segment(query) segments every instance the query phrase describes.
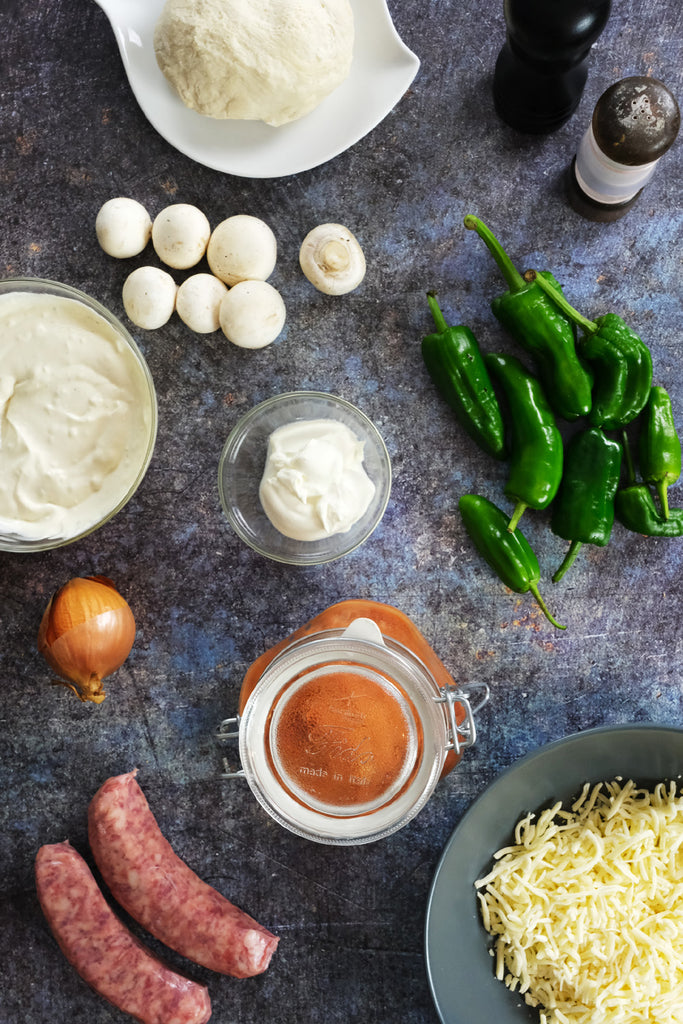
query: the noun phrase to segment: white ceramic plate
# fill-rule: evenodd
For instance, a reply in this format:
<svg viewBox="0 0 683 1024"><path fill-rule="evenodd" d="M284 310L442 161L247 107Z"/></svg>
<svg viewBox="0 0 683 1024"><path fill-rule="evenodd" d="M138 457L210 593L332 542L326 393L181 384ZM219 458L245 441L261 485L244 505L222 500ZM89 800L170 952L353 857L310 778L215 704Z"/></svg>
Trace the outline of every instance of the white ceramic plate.
<svg viewBox="0 0 683 1024"><path fill-rule="evenodd" d="M351 0L355 21L355 45L351 72L348 79L307 116L276 129L261 122L207 118L184 106L157 66L153 45L154 27L164 5L164 0L96 0L112 24L132 91L144 113L156 130L173 146L197 162L223 172L251 178L273 178L295 174L320 165L349 148L380 123L402 97L417 73L420 61L399 38L384 0Z"/></svg>
<svg viewBox="0 0 683 1024"><path fill-rule="evenodd" d="M474 886L475 880L485 874L496 851L510 842L517 821L529 811L537 811L559 800L567 801L578 794L585 782L609 781L619 776L650 788L658 782L673 778L680 784L683 767L683 730L663 726L636 724L587 730L539 748L502 773L464 815L444 850L432 884L428 903L425 932L425 949L429 982L436 1008L444 1024L538 1024L540 1014L494 977L494 960L489 954L490 939L481 923Z"/></svg>

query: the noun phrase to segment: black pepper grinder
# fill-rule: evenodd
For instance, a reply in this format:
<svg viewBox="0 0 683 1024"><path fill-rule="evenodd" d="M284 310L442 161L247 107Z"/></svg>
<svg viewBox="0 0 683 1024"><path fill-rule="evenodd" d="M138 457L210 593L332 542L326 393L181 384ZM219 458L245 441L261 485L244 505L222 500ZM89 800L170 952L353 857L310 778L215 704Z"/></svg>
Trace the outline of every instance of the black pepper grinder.
<svg viewBox="0 0 683 1024"><path fill-rule="evenodd" d="M608 88L597 102L590 125L582 139L568 175L568 196L573 208L588 219L602 222L619 220L635 202L653 173L657 162L675 141L680 127L680 111L676 99L665 85L656 79L644 76L634 76L620 80Z"/></svg>
<svg viewBox="0 0 683 1024"><path fill-rule="evenodd" d="M493 85L494 102L497 113L508 125L522 132L542 134L554 131L569 119L579 103L587 78L586 60L591 47L607 24L612 0L505 0L504 4L507 38L496 62Z"/></svg>

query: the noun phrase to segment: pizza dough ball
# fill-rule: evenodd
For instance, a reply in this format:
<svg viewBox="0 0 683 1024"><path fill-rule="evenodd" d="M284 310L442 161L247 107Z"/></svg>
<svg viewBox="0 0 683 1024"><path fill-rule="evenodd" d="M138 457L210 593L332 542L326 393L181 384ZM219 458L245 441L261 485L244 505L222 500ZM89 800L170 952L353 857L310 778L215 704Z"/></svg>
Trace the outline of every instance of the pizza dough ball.
<svg viewBox="0 0 683 1024"><path fill-rule="evenodd" d="M238 347L253 349L265 347L276 339L284 327L286 312L284 302L278 291L266 281L243 281L230 288L220 303L220 325L227 339Z"/></svg>
<svg viewBox="0 0 683 1024"><path fill-rule="evenodd" d="M209 221L203 212L193 205L179 203L168 206L157 215L152 225L152 242L156 253L165 264L176 269L185 269L195 266L204 256L211 232Z"/></svg>
<svg viewBox="0 0 683 1024"><path fill-rule="evenodd" d="M211 274L200 273L190 276L179 286L176 299L176 310L181 320L193 331L200 334L211 333L219 329L220 325L219 310L221 302L228 290L225 284Z"/></svg>
<svg viewBox="0 0 683 1024"><path fill-rule="evenodd" d="M251 215L240 214L228 218L219 224L212 233L207 247L207 261L213 274L230 286L245 280L266 280L274 269L277 256L277 243L274 233L265 222Z"/></svg>
<svg viewBox="0 0 683 1024"><path fill-rule="evenodd" d="M122 296L124 307L127 315L134 324L146 330L156 329L167 323L171 316L175 307L177 287L171 275L157 267L145 266L133 271L124 282Z"/></svg>
<svg viewBox="0 0 683 1024"><path fill-rule="evenodd" d="M145 207L135 200L125 197L116 197L105 202L98 212L95 225L96 235L101 248L109 255L118 258L127 258L138 255L146 246L150 238L152 229L152 221Z"/></svg>
<svg viewBox="0 0 683 1024"><path fill-rule="evenodd" d="M213 118L261 120L275 127L305 116L348 77L351 68L354 34L353 12L349 0L249 0L167 0L155 27L154 48L160 69L186 106Z"/></svg>

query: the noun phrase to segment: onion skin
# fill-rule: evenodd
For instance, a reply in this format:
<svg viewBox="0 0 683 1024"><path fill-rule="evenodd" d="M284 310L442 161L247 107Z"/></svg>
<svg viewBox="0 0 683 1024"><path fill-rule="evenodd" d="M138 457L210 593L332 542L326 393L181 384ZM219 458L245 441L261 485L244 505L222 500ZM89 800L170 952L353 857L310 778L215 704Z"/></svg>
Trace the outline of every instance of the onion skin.
<svg viewBox="0 0 683 1024"><path fill-rule="evenodd" d="M102 703L106 696L102 680L118 669L128 657L135 638L136 626L132 611L111 580L103 576L76 577L58 590L52 597L43 615L38 633L37 647L59 679L54 682L68 687L84 702Z"/></svg>

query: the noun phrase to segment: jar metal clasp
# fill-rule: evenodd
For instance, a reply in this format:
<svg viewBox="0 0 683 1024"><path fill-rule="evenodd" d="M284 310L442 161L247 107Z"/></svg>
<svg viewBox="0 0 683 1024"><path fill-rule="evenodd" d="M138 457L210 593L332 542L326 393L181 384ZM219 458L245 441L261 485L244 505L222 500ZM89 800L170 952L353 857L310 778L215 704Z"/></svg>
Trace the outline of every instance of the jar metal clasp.
<svg viewBox="0 0 683 1024"><path fill-rule="evenodd" d="M481 684L471 684L467 689L461 689L454 687L442 687L439 691L439 696L434 698L436 703L444 706L448 722L450 738L444 747L448 750L453 750L459 754L465 749L474 745L476 738L475 714L489 701L490 691L488 684ZM471 691L474 687L484 691L473 705L471 698ZM455 710L457 704L463 709L465 716L462 722L458 724Z"/></svg>
<svg viewBox="0 0 683 1024"><path fill-rule="evenodd" d="M217 729L216 738L219 743L223 743L231 740L237 740L239 736L240 717L238 713L237 715L223 720ZM232 771L227 757L223 757L223 770L220 774L220 778L245 778L245 773L243 767Z"/></svg>

